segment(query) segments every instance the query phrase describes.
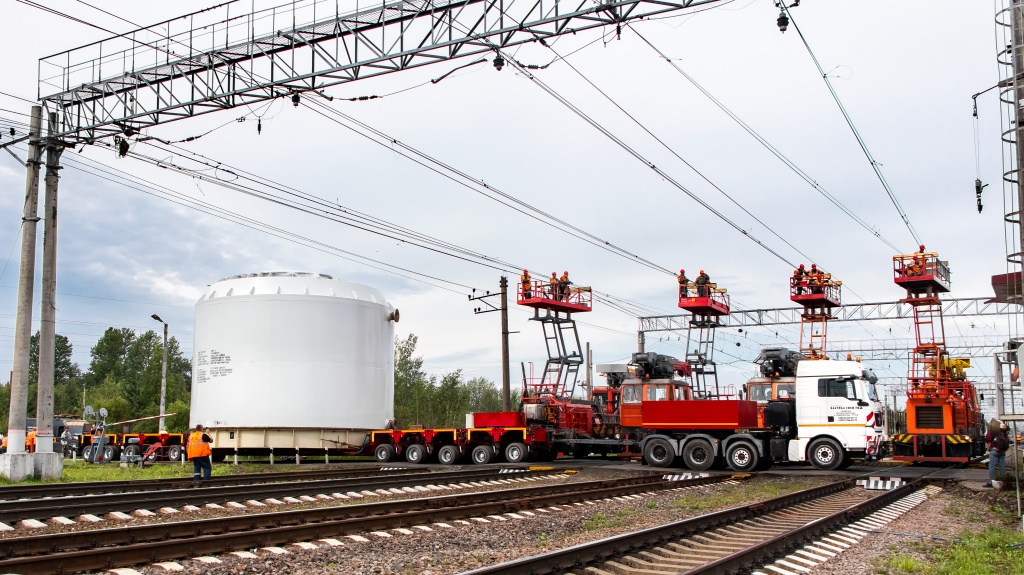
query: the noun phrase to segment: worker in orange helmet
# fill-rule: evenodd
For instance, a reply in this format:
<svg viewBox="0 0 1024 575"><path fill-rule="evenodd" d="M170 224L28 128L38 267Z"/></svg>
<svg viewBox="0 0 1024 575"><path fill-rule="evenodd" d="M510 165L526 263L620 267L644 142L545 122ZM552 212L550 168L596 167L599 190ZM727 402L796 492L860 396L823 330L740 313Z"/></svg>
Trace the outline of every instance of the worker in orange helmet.
<svg viewBox="0 0 1024 575"><path fill-rule="evenodd" d="M798 269L794 270L792 284L796 291L795 290L796 295L802 295L804 290L803 287L805 284L805 278L807 274L804 264L799 264Z"/></svg>
<svg viewBox="0 0 1024 575"><path fill-rule="evenodd" d="M707 286L710 282L710 278L708 274L706 274L704 270L700 270L699 274L694 282L697 287L697 293L698 297L707 297Z"/></svg>
<svg viewBox="0 0 1024 575"><path fill-rule="evenodd" d="M557 294L558 278L556 272L552 272L551 276L548 281L549 283L548 290L548 299L555 299Z"/></svg>
<svg viewBox="0 0 1024 575"><path fill-rule="evenodd" d="M521 278L521 290L523 299L531 299L532 295L532 280L528 270L524 269Z"/></svg>
<svg viewBox="0 0 1024 575"><path fill-rule="evenodd" d="M26 452L30 453L34 453L36 449L36 439L37 433L35 428L30 428L26 436Z"/></svg>
<svg viewBox="0 0 1024 575"><path fill-rule="evenodd" d="M685 274L685 270L681 269L677 278L679 286L679 298L688 297L688 285L689 281Z"/></svg>
<svg viewBox="0 0 1024 575"><path fill-rule="evenodd" d="M569 286L571 283L569 279L568 272L564 271L562 276L560 277L558 281L559 298L568 302Z"/></svg>

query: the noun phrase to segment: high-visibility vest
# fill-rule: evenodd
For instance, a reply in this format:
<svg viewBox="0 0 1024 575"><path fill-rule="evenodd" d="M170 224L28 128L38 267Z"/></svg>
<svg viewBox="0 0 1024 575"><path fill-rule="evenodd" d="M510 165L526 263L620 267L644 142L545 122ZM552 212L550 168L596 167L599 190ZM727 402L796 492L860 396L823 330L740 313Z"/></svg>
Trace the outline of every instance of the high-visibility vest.
<svg viewBox="0 0 1024 575"><path fill-rule="evenodd" d="M525 274L521 275L521 281L524 286L529 286L531 283L531 278L528 274Z"/></svg>
<svg viewBox="0 0 1024 575"><path fill-rule="evenodd" d="M195 431L189 436L186 450L188 459L213 455L209 444L202 441L203 432L199 431Z"/></svg>

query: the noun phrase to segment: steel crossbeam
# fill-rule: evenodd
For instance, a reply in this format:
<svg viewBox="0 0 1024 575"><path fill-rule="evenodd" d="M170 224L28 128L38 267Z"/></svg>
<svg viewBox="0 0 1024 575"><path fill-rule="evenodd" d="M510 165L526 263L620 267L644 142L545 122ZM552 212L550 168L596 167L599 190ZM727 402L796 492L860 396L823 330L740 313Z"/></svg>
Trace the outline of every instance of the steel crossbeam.
<svg viewBox="0 0 1024 575"><path fill-rule="evenodd" d="M799 324L805 308L800 307L742 310L733 310L729 315L720 317L720 327L749 327L794 324ZM913 317L913 311L911 307L898 301L857 304L848 304L835 308L831 321L866 321L904 319ZM1001 315L1019 312L1019 305L1003 303L988 303L988 297L942 300L943 317L960 317L994 315ZM639 318L639 332L677 331L688 329L690 314L653 316Z"/></svg>
<svg viewBox="0 0 1024 575"><path fill-rule="evenodd" d="M620 26L625 22L719 1L715 0L402 0L380 3L341 15L338 1L324 15L326 1L301 0L284 5L240 14L230 3L41 59L39 65L39 99L48 111L59 113L59 137L69 141L90 141L114 134L138 132L153 125L311 91L402 70L472 56L594 28Z"/></svg>

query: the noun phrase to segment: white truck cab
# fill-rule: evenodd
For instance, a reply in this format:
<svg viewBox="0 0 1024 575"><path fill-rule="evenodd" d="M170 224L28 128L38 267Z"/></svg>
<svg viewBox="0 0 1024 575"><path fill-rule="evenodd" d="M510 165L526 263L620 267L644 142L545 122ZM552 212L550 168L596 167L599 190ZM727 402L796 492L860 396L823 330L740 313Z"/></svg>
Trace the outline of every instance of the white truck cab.
<svg viewBox="0 0 1024 575"><path fill-rule="evenodd" d="M856 458L874 459L878 457L883 438L882 407L875 389L876 376L858 361L820 360L800 362L797 369L795 398L796 416L796 437L789 442L787 458L791 461L808 461L817 468L829 470L847 467Z"/></svg>

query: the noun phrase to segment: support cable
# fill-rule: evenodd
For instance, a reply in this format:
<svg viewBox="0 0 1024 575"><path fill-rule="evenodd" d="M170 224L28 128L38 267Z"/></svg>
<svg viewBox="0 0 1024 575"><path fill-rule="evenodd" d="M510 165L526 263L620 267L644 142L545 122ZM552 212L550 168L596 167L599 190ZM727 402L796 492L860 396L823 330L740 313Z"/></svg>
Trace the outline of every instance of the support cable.
<svg viewBox="0 0 1024 575"><path fill-rule="evenodd" d="M718 218L790 267L795 269L796 265L752 235L677 181L638 152L616 136L601 124L589 116L518 63L513 60L509 64L516 68L525 77L530 80L578 116L672 185L687 195ZM672 271L664 270L667 272L674 275Z"/></svg>
<svg viewBox="0 0 1024 575"><path fill-rule="evenodd" d="M896 252L900 251L894 244L880 234L878 230L870 225L851 210L774 146L715 97L664 53L641 34L632 25L626 24L630 29L654 51L706 97L770 152L829 201L871 234L883 242L891 249Z"/></svg>
<svg viewBox="0 0 1024 575"><path fill-rule="evenodd" d="M911 224L909 218L901 206L880 169L879 165L874 159L860 134L838 96L835 90L808 43L794 19L788 7L782 4L782 8L789 17L791 24L797 32L813 62L854 135L857 141L890 199L917 244L922 243L916 231Z"/></svg>

